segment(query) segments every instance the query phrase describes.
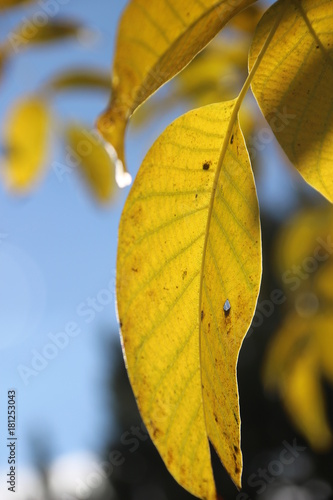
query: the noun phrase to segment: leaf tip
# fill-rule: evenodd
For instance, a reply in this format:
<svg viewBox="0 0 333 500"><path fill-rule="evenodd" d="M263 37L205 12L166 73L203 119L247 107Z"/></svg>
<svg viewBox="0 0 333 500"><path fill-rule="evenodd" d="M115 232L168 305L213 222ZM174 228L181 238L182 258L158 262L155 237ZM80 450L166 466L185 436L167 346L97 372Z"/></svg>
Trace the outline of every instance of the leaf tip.
<svg viewBox="0 0 333 500"><path fill-rule="evenodd" d="M132 177L129 172L127 172L122 161L118 158L117 153L114 147L110 143L105 143L105 148L115 166L115 176L116 182L119 188L124 188L130 186L132 182Z"/></svg>

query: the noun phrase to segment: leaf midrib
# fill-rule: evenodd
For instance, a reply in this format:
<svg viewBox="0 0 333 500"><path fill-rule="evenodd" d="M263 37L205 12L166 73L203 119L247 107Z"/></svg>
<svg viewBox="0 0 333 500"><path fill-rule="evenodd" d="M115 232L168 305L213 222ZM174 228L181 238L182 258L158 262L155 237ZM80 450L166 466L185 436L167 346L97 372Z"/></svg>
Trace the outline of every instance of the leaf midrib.
<svg viewBox="0 0 333 500"><path fill-rule="evenodd" d="M333 60L329 53L324 46L312 25L304 9L299 0L293 0L293 2L299 11L304 21L308 28L310 33L313 37L316 43L320 48L325 58L333 68Z"/></svg>
<svg viewBox="0 0 333 500"><path fill-rule="evenodd" d="M284 0L284 5L279 15L276 19L265 41L249 74L237 98L229 102L234 102L234 106L229 119L229 123L227 129L222 145L217 167L214 178L211 197L209 205L203 250L200 274L198 314L199 334L199 344L200 368L201 386L203 385L202 376L203 376L202 361L201 338L202 331L201 312L202 297L203 293L204 274L210 228L216 193L220 174L224 162L230 139L236 120L238 120L238 112L246 94L249 89L254 76L264 56L287 9L288 4L286 0ZM204 408L205 422L206 420L206 413Z"/></svg>

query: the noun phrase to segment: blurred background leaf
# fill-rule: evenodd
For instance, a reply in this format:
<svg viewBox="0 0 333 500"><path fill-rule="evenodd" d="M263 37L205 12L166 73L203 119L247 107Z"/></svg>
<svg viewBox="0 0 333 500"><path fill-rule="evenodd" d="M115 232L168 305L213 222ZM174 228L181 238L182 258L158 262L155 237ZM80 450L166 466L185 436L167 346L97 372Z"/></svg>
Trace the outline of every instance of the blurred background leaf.
<svg viewBox="0 0 333 500"><path fill-rule="evenodd" d="M35 97L16 102L8 117L5 129L4 142L5 156L3 168L3 173L5 181L9 188L17 192L23 193L31 188L41 176L44 171L46 164L48 148L48 140L50 124L50 116L48 108L45 102Z"/></svg>
<svg viewBox="0 0 333 500"><path fill-rule="evenodd" d="M14 7L18 7L22 5L32 3L36 1L37 0L0 0L0 11L3 10L9 9Z"/></svg>
<svg viewBox="0 0 333 500"><path fill-rule="evenodd" d="M23 49L30 47L32 45L42 45L61 41L73 37L77 37L83 28L79 23L69 19L62 19L58 18L54 19L48 19L46 16L46 24L37 26L33 19L28 19L24 21L24 23L8 35L5 48L8 55L12 52L17 53Z"/></svg>
<svg viewBox="0 0 333 500"><path fill-rule="evenodd" d="M57 75L46 84L45 90L56 92L74 90L85 88L93 90L100 90L109 91L111 82L111 79L109 73L100 71L90 68L78 68L73 70L65 71Z"/></svg>
<svg viewBox="0 0 333 500"><path fill-rule="evenodd" d="M294 424L305 436L315 451L327 451L332 445L333 441L326 409L322 384L324 378L333 382L333 317L332 313L333 297L332 288L333 249L331 238L333 231L333 212L331 206L323 208L314 208L301 212L281 230L275 249L276 272L281 273L284 292L291 299L287 302L289 311L271 342L266 357L263 375L264 383L269 390L277 390Z"/></svg>
<svg viewBox="0 0 333 500"><path fill-rule="evenodd" d="M66 128L66 138L71 149L72 154L76 156L78 169L81 173L87 184L99 202L104 203L109 202L116 189L114 166L102 142L101 137L78 125L72 124Z"/></svg>

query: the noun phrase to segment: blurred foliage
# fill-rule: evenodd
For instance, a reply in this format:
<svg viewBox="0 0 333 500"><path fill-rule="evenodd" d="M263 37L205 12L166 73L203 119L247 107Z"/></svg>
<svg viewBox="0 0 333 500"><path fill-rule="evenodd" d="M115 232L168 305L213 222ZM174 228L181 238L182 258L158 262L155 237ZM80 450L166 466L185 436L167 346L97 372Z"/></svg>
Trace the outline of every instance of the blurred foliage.
<svg viewBox="0 0 333 500"><path fill-rule="evenodd" d="M93 134L92 132L77 125L70 125L66 131L66 136L68 144L74 153L78 161L77 162L78 167L93 193L100 202L104 203L112 198L115 188L115 178L113 173L110 168L110 158L100 138L97 133Z"/></svg>
<svg viewBox="0 0 333 500"><path fill-rule="evenodd" d="M171 84L171 90L166 97L158 95L158 106L148 101L134 117L134 124L141 125L144 121L153 119L163 110L187 101L194 107L235 97L241 86L247 71L247 53L250 37L255 27L255 23L262 13L261 7L253 6L247 10L247 16L241 13L233 19L226 37L218 36ZM21 193L27 193L33 189L46 171L46 165L52 160L47 154L50 150L48 141L50 134L44 130L40 133L37 119L41 112L30 120L26 113L17 116L20 103L15 103L8 114L3 141L3 174L7 187ZM42 26L36 26L32 18L27 20L7 35L4 42L0 46L0 74L9 69L10 60L22 50L77 37L83 27L74 20L55 17ZM51 77L35 92L43 97L44 114L49 118L44 127L50 130L58 119L51 120L52 113L52 100L60 93L82 89L94 91L110 91L110 77L108 73L87 67L63 71ZM115 174L114 158L108 153L109 169L106 169L107 156L100 150L103 160L102 166L93 168L91 160L89 171L79 168L92 193L98 201L104 203L111 200L115 193L115 183L111 181ZM241 111L241 121L245 136L253 132L254 122L253 115L249 106L245 104ZM0 9L8 9L29 2L8 0L2 2ZM65 123L61 128L66 131L64 135L66 142L70 138ZM34 136L34 145L28 153L29 139ZM32 96L30 108L36 104L36 97ZM29 119L29 133L25 135L26 127ZM63 170L69 169L70 165L63 165ZM29 107L27 96L25 108ZM84 157L86 168L88 157ZM229 41L237 34L233 42ZM106 186L101 187L106 180Z"/></svg>
<svg viewBox="0 0 333 500"><path fill-rule="evenodd" d="M258 23L264 12L264 9L262 3L261 5L257 3L248 7L247 9L242 11L230 21L229 26L233 27L248 33L253 34L254 31Z"/></svg>
<svg viewBox="0 0 333 500"><path fill-rule="evenodd" d="M16 103L6 121L4 141L4 146L6 153L6 158L4 172L5 183L12 189L19 192L23 192L32 185L40 178L45 166L48 146L48 136L50 125L50 116L48 108L44 101L35 98L31 98Z"/></svg>
<svg viewBox="0 0 333 500"><path fill-rule="evenodd" d="M313 448L318 451L324 451L332 446L333 440L326 411L322 383L323 378L333 383L333 315L332 311L333 297L332 281L333 271L333 262L332 258L333 248L331 237L333 233L333 212L331 207L309 209L300 213L282 229L276 245L274 258L276 272L282 276L283 291L288 299L286 303L287 312L283 321L272 341L267 354L263 375L265 384L268 389L278 391L295 425L307 438Z"/></svg>
<svg viewBox="0 0 333 500"><path fill-rule="evenodd" d="M81 25L71 20L65 19L52 19L47 21L47 24L36 27L33 20L28 19L13 32L10 33L7 40L7 45L5 45L5 52L10 52L11 48L16 53L25 48L31 45L35 45L51 43L55 41L77 36L82 28Z"/></svg>
<svg viewBox="0 0 333 500"><path fill-rule="evenodd" d="M90 68L74 68L60 72L42 84L34 96L28 96L15 102L9 110L5 121L2 145L2 174L6 186L16 193L26 194L31 191L46 172L47 165L51 163L59 178L62 174L71 170L74 163L96 200L103 204L111 201L115 194L115 166L113 158L108 153L101 138L91 132L83 125L74 125L61 123L61 118L56 117L52 108L53 100L59 93L81 89L95 91L108 91L110 86L110 76L105 72ZM45 23L37 23L33 17L27 18L14 30L9 32L0 46L0 76L5 78L5 74L10 68L10 61L24 49L77 38L83 28L81 24L72 19L63 19L58 16L47 18ZM73 150L73 156L67 155L67 165L51 161L50 148L50 136L55 129L57 139L64 139L66 151ZM22 1L7 1L2 3L0 8L21 7ZM89 150L89 154L84 152Z"/></svg>
<svg viewBox="0 0 333 500"><path fill-rule="evenodd" d="M20 6L24 4L27 4L35 2L37 0L0 0L0 11L15 7Z"/></svg>
<svg viewBox="0 0 333 500"><path fill-rule="evenodd" d="M94 89L99 89L108 91L110 87L110 76L108 73L98 72L89 68L77 68L76 70L66 71L57 75L52 79L50 80L45 88L49 92L58 92L71 90L75 91L81 88Z"/></svg>

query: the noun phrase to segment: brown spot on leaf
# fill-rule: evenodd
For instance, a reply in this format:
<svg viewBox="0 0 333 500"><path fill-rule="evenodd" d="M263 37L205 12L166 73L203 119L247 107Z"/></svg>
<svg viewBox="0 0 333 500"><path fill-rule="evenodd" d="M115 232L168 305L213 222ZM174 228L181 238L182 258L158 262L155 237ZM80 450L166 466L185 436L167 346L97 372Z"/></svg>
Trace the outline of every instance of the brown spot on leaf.
<svg viewBox="0 0 333 500"><path fill-rule="evenodd" d="M171 449L169 449L168 452L168 465L169 465L173 462L174 458L173 453Z"/></svg>
<svg viewBox="0 0 333 500"><path fill-rule="evenodd" d="M155 426L151 420L150 419L150 423L153 428L153 429L152 433L155 438L156 438L162 434L162 432L159 428Z"/></svg>
<svg viewBox="0 0 333 500"><path fill-rule="evenodd" d="M187 275L187 270L183 271L182 276L183 281L184 279Z"/></svg>
<svg viewBox="0 0 333 500"><path fill-rule="evenodd" d="M202 309L201 314L201 322L203 320L204 316L204 312Z"/></svg>
<svg viewBox="0 0 333 500"><path fill-rule="evenodd" d="M230 140L230 144L233 144L234 139L234 135L233 133Z"/></svg>
<svg viewBox="0 0 333 500"><path fill-rule="evenodd" d="M132 268L133 273L134 272L138 272L138 269L136 268Z"/></svg>
<svg viewBox="0 0 333 500"><path fill-rule="evenodd" d="M211 165L211 161L207 161L205 162L204 162L202 167L204 171L205 170L209 170L209 169Z"/></svg>

